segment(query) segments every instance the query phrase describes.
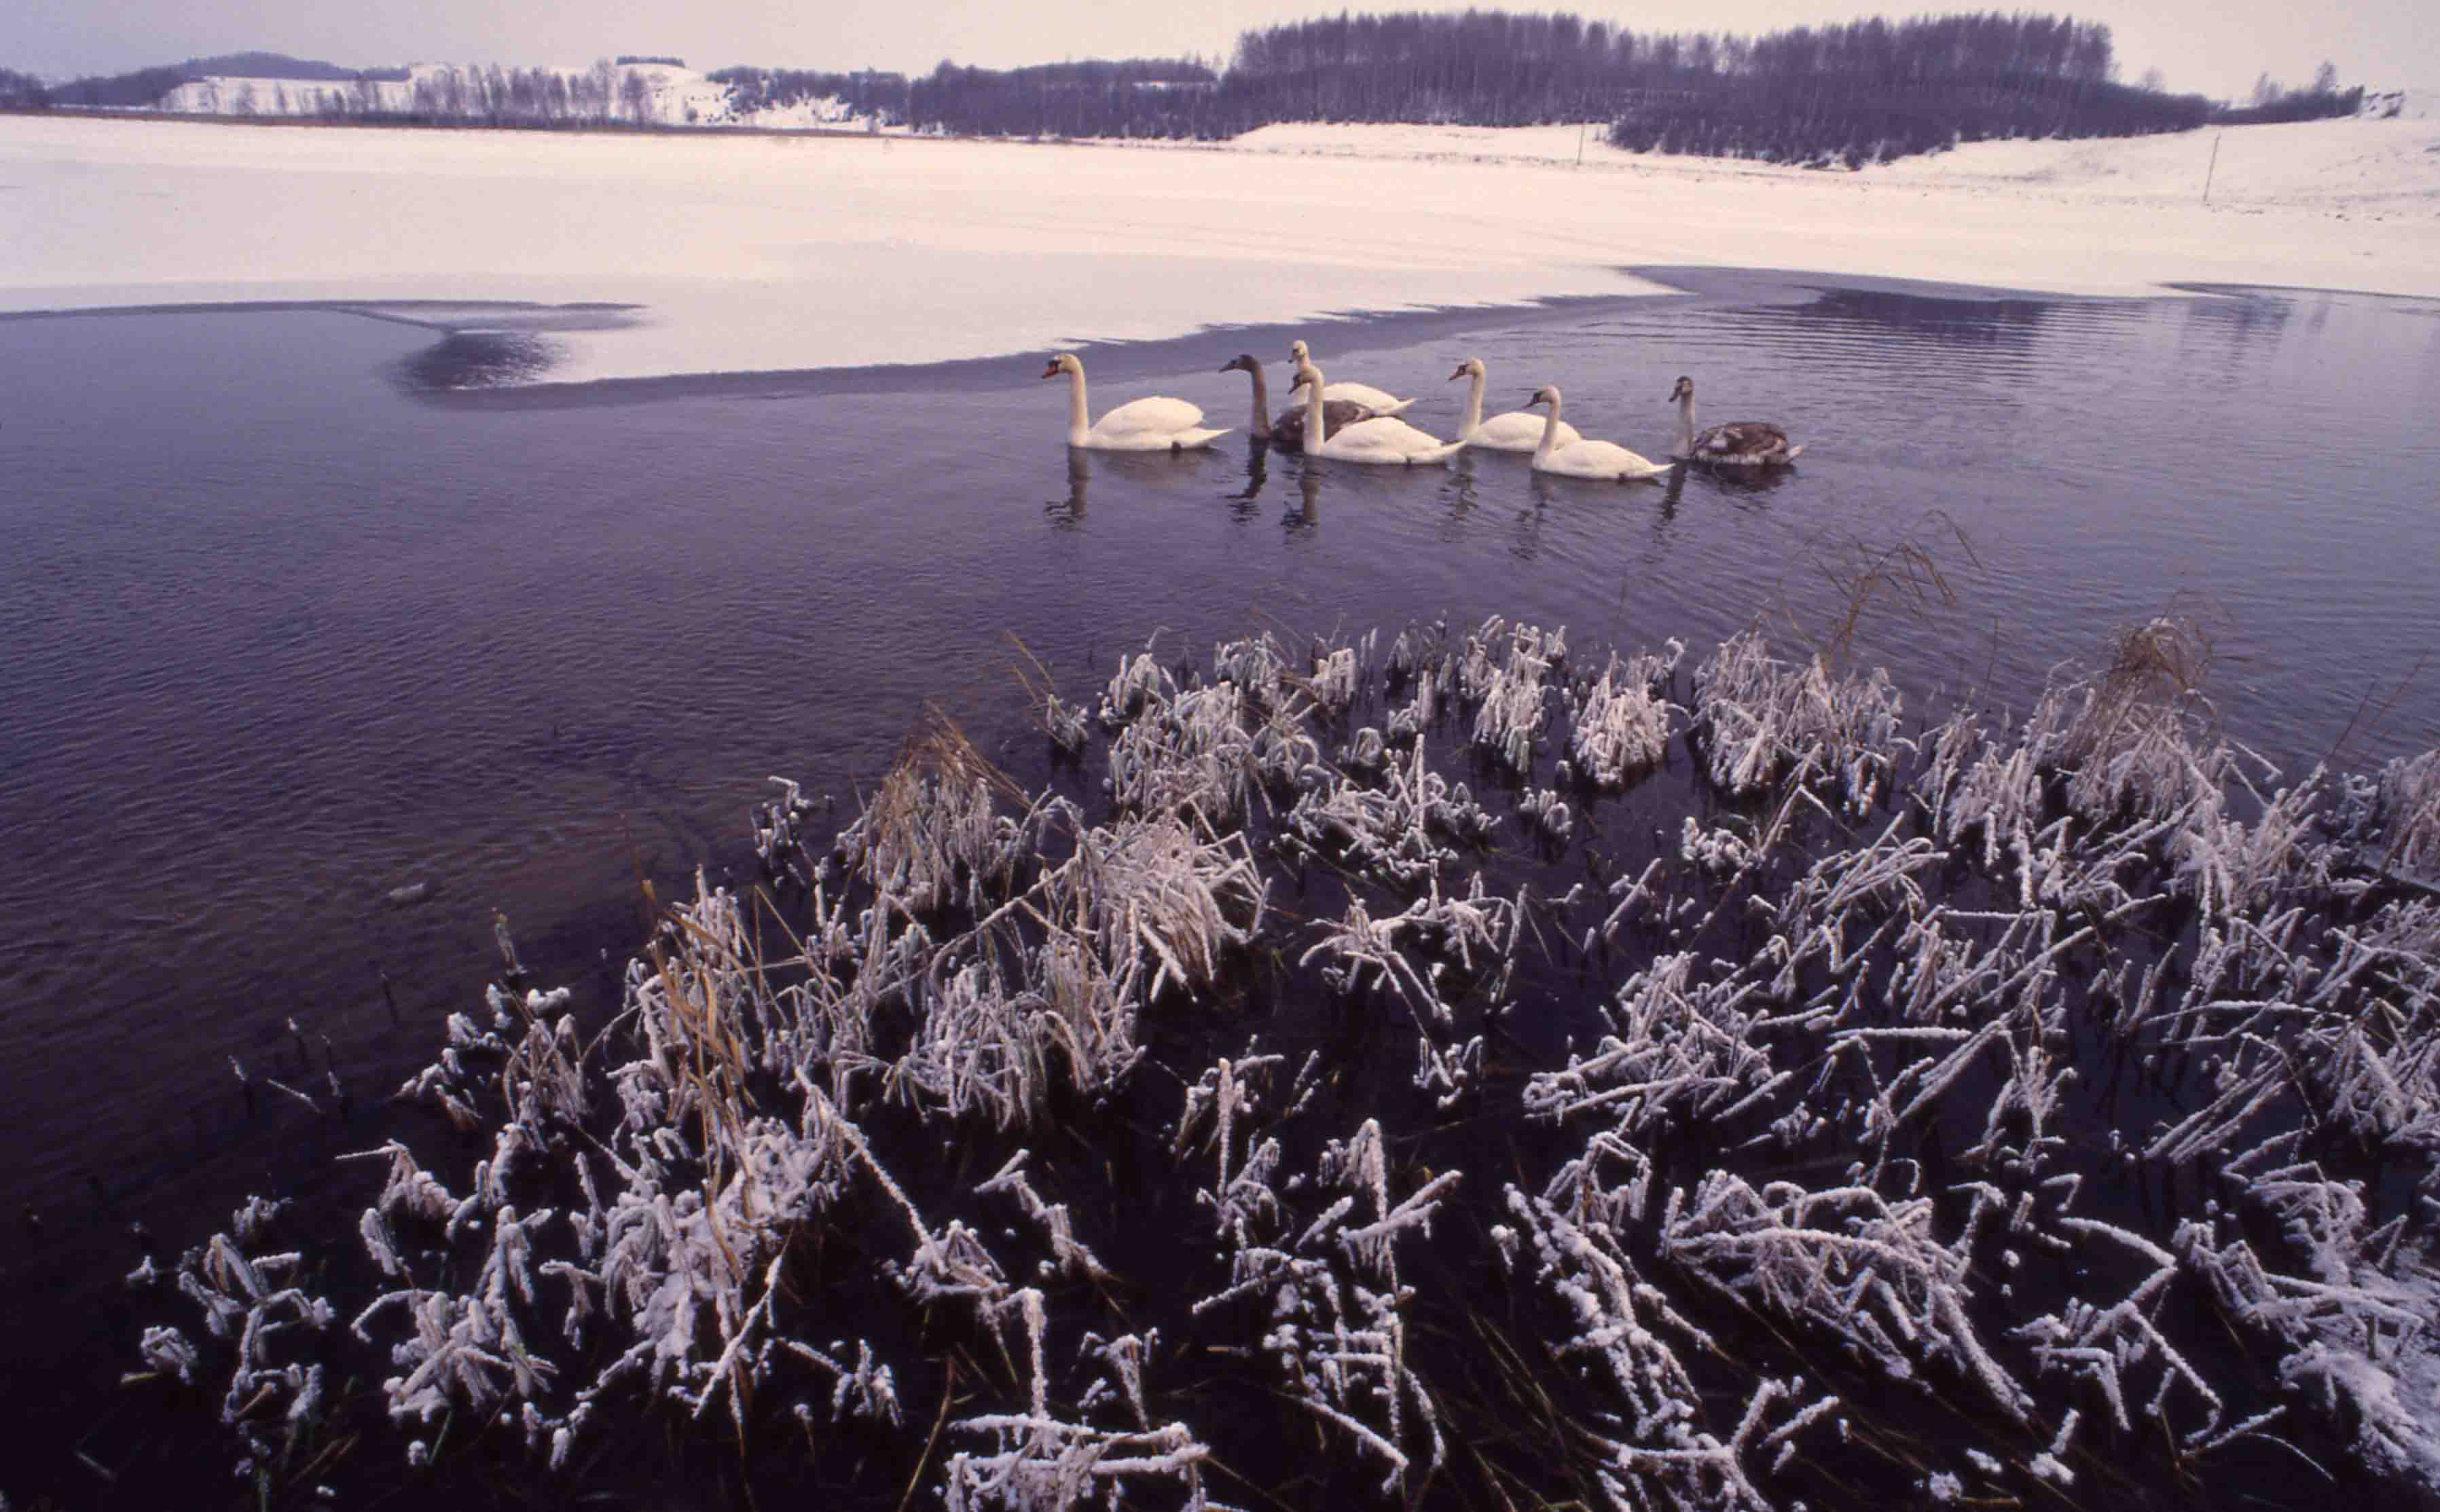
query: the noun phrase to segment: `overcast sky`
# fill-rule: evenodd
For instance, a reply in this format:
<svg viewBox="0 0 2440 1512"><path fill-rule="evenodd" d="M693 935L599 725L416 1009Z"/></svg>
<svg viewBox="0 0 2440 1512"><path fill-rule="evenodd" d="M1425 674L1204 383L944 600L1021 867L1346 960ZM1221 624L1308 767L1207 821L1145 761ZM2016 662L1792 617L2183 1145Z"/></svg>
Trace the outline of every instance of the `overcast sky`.
<svg viewBox="0 0 2440 1512"><path fill-rule="evenodd" d="M779 66L926 70L944 58L994 67L1076 58L1195 53L1224 61L1241 28L1342 9L1465 9L1466 0L0 0L0 64L51 77L117 70L258 47L363 67L424 61L581 65L614 53L673 54L703 68L744 62ZM2073 5L2022 0L2022 9L2062 10L2112 27L2122 75L2130 81L2158 65L2172 88L2226 97L2245 95L2264 70L2291 85L2305 82L2324 57L2337 63L2342 81L2377 87L2440 87L2440 0L2089 0ZM1886 5L1823 0L1644 0L1632 5L1515 5L1512 9L1566 9L1644 31L1698 30L1754 32L1857 16L1992 8L1991 0L1891 0Z"/></svg>

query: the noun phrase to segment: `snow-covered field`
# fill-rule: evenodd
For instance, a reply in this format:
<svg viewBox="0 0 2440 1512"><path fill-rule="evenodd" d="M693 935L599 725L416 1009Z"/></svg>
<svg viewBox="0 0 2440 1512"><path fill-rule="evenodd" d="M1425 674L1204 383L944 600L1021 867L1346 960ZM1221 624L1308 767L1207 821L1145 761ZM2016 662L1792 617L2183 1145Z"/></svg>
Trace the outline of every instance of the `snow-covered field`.
<svg viewBox="0 0 2440 1512"><path fill-rule="evenodd" d="M1757 266L2106 294L2147 294L2167 281L2257 282L2440 296L2440 123L2353 120L2098 143L1998 142L1854 174L1616 152L1567 127L1488 133L1424 127L1274 127L1224 148L1157 150L999 142L289 127L49 116L0 119L0 311L259 299L608 301L645 307L633 326L563 334L565 381L980 358L1084 340L1157 339L1214 326L1644 290L1626 265ZM2210 205L2200 199L2215 133L2221 137Z"/></svg>

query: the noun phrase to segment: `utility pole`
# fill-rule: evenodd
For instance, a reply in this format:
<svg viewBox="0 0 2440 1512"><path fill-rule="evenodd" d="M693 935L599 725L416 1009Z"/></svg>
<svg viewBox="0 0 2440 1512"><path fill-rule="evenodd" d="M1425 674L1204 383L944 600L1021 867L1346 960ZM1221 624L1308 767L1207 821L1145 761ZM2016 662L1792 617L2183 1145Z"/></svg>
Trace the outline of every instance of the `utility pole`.
<svg viewBox="0 0 2440 1512"><path fill-rule="evenodd" d="M2207 169L2206 182L2203 189L2202 204L2208 205L2211 184L2216 169L2216 154L2220 140L2221 133L2216 132L2211 156Z"/></svg>
<svg viewBox="0 0 2440 1512"><path fill-rule="evenodd" d="M1586 135L1588 131L1588 123L1580 123L1579 148L1575 166L1580 169L1582 164L1585 147Z"/></svg>

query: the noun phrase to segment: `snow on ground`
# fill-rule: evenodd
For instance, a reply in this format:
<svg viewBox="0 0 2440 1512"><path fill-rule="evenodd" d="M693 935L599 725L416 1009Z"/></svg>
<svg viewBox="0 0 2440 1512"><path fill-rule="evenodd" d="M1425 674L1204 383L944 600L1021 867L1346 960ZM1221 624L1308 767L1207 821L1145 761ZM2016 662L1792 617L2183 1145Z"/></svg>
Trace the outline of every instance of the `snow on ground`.
<svg viewBox="0 0 2440 1512"><path fill-rule="evenodd" d="M2440 125L2408 119L2227 130L2210 206L2198 195L2211 133L2108 143L1998 143L1856 174L1618 153L1588 138L1585 168L1573 167L1574 127L1490 133L1425 127L1272 128L1227 148L1167 151L979 141L242 126L51 114L0 119L0 311L249 299L610 301L648 307L627 329L563 333L565 381L992 357L1090 339L1160 339L1208 326L1296 321L1328 313L1645 292L1628 264L1757 266L2105 294L2149 294L2167 281L2288 283L2440 296Z"/></svg>

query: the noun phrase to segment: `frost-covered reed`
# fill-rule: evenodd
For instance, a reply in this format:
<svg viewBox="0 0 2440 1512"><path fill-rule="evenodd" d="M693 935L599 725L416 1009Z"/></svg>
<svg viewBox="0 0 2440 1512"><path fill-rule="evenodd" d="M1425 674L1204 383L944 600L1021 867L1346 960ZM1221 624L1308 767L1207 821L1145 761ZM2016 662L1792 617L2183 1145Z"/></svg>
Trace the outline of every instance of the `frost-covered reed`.
<svg viewBox="0 0 2440 1512"><path fill-rule="evenodd" d="M513 1460L569 1474L691 1432L770 1482L966 1509L1570 1503L1634 1511L1939 1502L2109 1506L2146 1485L2208 1488L2251 1448L2313 1463L2364 1495L2440 1480L2440 754L2359 776L2278 776L2222 738L2199 699L2200 648L2177 625L2139 627L2012 725L1964 713L1909 738L1887 678L1777 660L1749 633L1703 659L1680 730L1671 646L1577 672L1564 634L1498 621L1289 649L1270 634L1219 645L1205 668L1132 654L1099 689L1037 690L1054 749L1099 749L1102 768L1027 792L934 718L835 835L793 783L753 818L771 893L713 885L665 908L609 1012L515 985L450 1018L437 1061L400 1089L440 1126L364 1151L368 1206L334 1232L259 1201L170 1268L130 1277L187 1317L142 1330L139 1373L208 1393L243 1472L265 1485L340 1450L469 1485ZM1670 769L1681 736L1697 779L1667 824L1621 823L1610 793Z"/></svg>

